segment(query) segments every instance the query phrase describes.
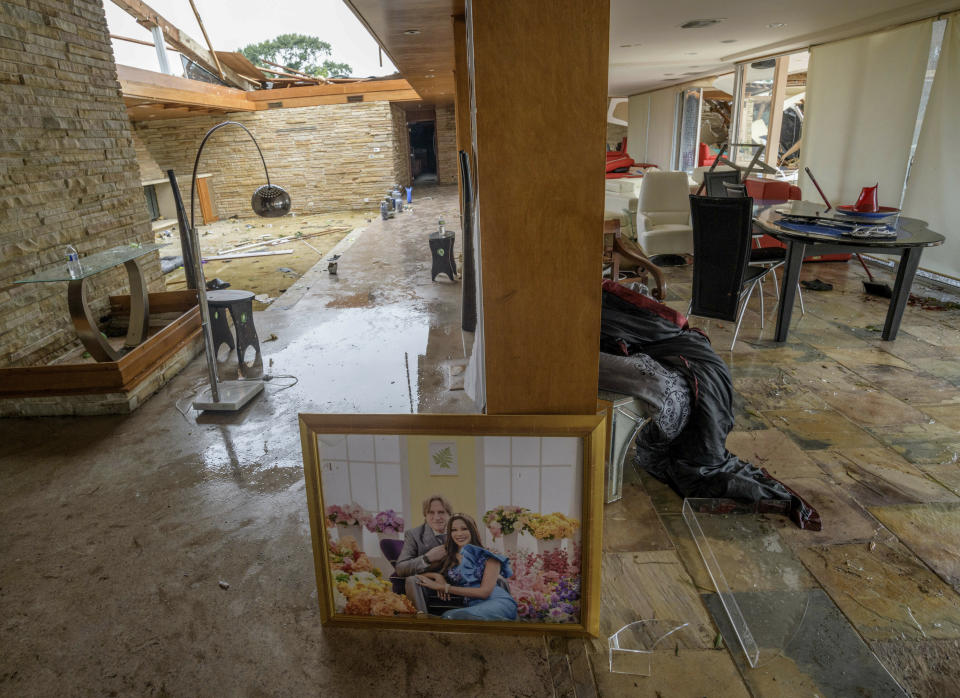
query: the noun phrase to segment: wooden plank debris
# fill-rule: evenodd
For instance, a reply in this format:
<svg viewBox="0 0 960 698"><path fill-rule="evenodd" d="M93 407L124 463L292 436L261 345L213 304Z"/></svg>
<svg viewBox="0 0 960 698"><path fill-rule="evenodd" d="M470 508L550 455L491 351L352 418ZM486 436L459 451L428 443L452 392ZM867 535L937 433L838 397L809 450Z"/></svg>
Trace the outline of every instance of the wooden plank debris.
<svg viewBox="0 0 960 698"><path fill-rule="evenodd" d="M168 44L175 50L183 54L210 72L216 74L221 72L215 55L163 17L141 0L111 0L118 6L136 19L139 24L149 29L155 26L160 28ZM222 72L224 81L242 90L247 90L251 89L247 81L243 80L237 73L228 68L223 68Z"/></svg>
<svg viewBox="0 0 960 698"><path fill-rule="evenodd" d="M290 249L283 250L258 252L252 252L233 254L210 256L204 257L202 261L209 261L230 259L251 258L249 257L271 256L293 254L294 250Z"/></svg>
<svg viewBox="0 0 960 698"><path fill-rule="evenodd" d="M189 2L207 45L208 48L218 70L218 74L221 80L225 80L225 74L207 33L199 12L195 4L194 0L189 0Z"/></svg>

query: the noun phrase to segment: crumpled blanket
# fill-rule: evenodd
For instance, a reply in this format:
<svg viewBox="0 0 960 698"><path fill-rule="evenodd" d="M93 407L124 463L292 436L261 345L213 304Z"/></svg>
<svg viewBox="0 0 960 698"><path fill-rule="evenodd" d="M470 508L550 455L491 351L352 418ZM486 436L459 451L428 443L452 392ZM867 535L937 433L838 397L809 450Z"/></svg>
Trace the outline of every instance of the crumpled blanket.
<svg viewBox="0 0 960 698"><path fill-rule="evenodd" d="M638 465L669 485L683 497L729 498L742 501L764 502L780 499L792 520L802 529L821 530L821 520L816 510L794 491L774 478L764 469L743 461L725 449L726 439L734 424L732 379L725 363L713 350L705 333L690 328L684 316L668 307L612 281L603 282L601 327L601 352L619 357L645 356L685 379L691 399L689 417L677 434L663 428L666 423L654 421L654 428L641 430L637 438ZM610 371L601 371L601 388L634 395L637 389L628 382L612 384ZM616 366L622 374L626 367L605 357L600 366ZM656 375L661 386L666 378ZM639 359L639 366L646 366L643 359Z"/></svg>

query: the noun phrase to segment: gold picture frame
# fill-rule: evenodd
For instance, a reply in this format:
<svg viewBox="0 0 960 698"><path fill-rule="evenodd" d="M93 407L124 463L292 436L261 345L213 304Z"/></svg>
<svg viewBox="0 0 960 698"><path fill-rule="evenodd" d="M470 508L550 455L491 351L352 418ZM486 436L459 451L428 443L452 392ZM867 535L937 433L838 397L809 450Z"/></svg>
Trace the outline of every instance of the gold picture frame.
<svg viewBox="0 0 960 698"><path fill-rule="evenodd" d="M602 516L604 477L605 421L603 415L529 415L507 416L472 415L343 415L299 414L299 420L305 472L307 496L321 623L335 626L392 628L405 630L418 629L435 631L505 633L552 633L571 636L595 637L599 634ZM332 566L334 548L342 563L343 545L354 545L354 556L362 556L372 548L371 537L355 523L352 528L360 531L359 553L356 543L350 544L348 537L343 544L334 541L327 528L336 529L339 542L342 530L330 522L330 502L324 502L324 471L332 478L331 470L344 464L325 461L321 449L327 454L334 452L327 442L361 443L370 436L391 443L394 435L405 450L426 438L443 440L466 439L461 443L503 443L505 438L512 444L547 444L539 447L543 454L560 443L566 449L572 438L577 444L575 458L580 459L566 481L552 470L543 477L536 473L541 502L547 501L542 488L547 487L555 501L566 492L564 482L579 486L579 520L559 518L578 525L577 532L557 543L566 547L561 551L565 562L569 550L571 559L577 560L579 592L577 612L569 616L552 610L551 620L559 616L567 619L555 622L534 619L539 615L516 616L518 620L465 620L421 614L391 615L358 615L336 610L335 593L341 606L344 597L340 590L350 594L353 588L342 587L345 575L354 584L353 576L344 574L342 565L335 570ZM481 481L488 471L497 470L484 459L471 475L461 466L461 477L474 477L476 502L486 501L489 484L481 493ZM417 482L420 489L434 486L420 484L424 477L422 470L430 465L419 461L412 466L404 460L405 476L420 478ZM402 513L409 519L407 525L418 519L420 512L413 513L414 497L411 484ZM520 535L528 546L533 539L538 545L543 541L536 536L543 531L526 528ZM521 552L519 548L510 552L516 556L523 555L525 561L539 559L538 553ZM518 470L521 478L528 472L511 462L506 468L508 474ZM507 535L501 535L502 555L507 557ZM373 570L385 586L387 570ZM497 540L490 525L483 535ZM450 483L453 478L446 476L436 482ZM520 590L518 608L525 609ZM397 488L384 485L379 488L388 492ZM572 501L576 502L577 492L571 492ZM553 550L543 554L552 556L559 551ZM550 596L551 600L568 596ZM479 520L479 506L474 516ZM563 608L569 610L570 606L563 604Z"/></svg>

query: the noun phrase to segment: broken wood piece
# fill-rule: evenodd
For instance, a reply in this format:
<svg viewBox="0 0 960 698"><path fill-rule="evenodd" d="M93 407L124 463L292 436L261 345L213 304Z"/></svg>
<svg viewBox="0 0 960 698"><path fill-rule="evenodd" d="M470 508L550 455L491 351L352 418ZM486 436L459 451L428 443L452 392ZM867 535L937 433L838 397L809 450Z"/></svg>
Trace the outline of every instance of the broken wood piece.
<svg viewBox="0 0 960 698"><path fill-rule="evenodd" d="M308 247L319 255L322 256L323 253L318 249L314 247L307 242L301 238L299 241L306 245Z"/></svg>
<svg viewBox="0 0 960 698"><path fill-rule="evenodd" d="M225 255L219 255L207 257L204 257L203 261L209 261L231 259L236 259L254 257L292 254L295 250L289 249L285 250L281 250L260 252L253 252Z"/></svg>
<svg viewBox="0 0 960 698"><path fill-rule="evenodd" d="M195 4L194 0L189 0L189 2L202 33L208 48L212 56L218 71L220 79L225 81L225 74L207 33L199 12Z"/></svg>

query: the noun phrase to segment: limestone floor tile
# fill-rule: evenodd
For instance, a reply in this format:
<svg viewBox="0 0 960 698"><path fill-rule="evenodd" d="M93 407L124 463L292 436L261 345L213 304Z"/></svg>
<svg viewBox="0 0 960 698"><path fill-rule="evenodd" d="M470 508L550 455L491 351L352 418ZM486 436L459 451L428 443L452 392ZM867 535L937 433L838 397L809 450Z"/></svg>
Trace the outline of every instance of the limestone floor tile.
<svg viewBox="0 0 960 698"><path fill-rule="evenodd" d="M960 433L960 405L956 404L948 405L925 405L921 408L923 412L933 419L938 423L943 425Z"/></svg>
<svg viewBox="0 0 960 698"><path fill-rule="evenodd" d="M891 394L879 389L856 373L834 362L827 362L820 364L809 364L796 367L794 378L803 386L815 393L832 407L852 421L860 425L881 425L915 423L928 421L923 413L899 400Z"/></svg>
<svg viewBox="0 0 960 698"><path fill-rule="evenodd" d="M684 635L685 649L707 649L713 647L715 631L691 579L674 551L657 551L641 553L604 553L602 560L602 597L600 613L600 639L591 640L594 650L605 653L607 646L607 637L629 623L645 619L675 620L691 623L689 632Z"/></svg>
<svg viewBox="0 0 960 698"><path fill-rule="evenodd" d="M825 401L804 387L797 384L789 374L781 371L779 376L771 378L756 378L738 379L734 381L736 390L746 403L755 410L796 409L804 409L808 408L821 409L828 407Z"/></svg>
<svg viewBox="0 0 960 698"><path fill-rule="evenodd" d="M942 639L960 639L960 597L893 536L889 535L871 545L862 543L802 548L796 553L864 638L871 640L913 639L937 638Z"/></svg>
<svg viewBox="0 0 960 698"><path fill-rule="evenodd" d="M906 403L913 405L944 405L960 403L960 390L950 382L917 370L912 367L897 366L878 364L865 364L853 369L871 383Z"/></svg>
<svg viewBox="0 0 960 698"><path fill-rule="evenodd" d="M767 514L734 514L728 515L698 514L697 517L716 562L722 571L729 587L735 591L799 590L813 587L817 584L800 561L782 539L777 526ZM700 551L689 530L687 523L681 515L664 515L664 522L677 548L678 553L699 590L708 593L716 592L716 588L706 568Z"/></svg>
<svg viewBox="0 0 960 698"><path fill-rule="evenodd" d="M860 448L841 451L808 451L808 455L847 493L863 506L887 505L904 503L958 501L957 496L889 448Z"/></svg>
<svg viewBox="0 0 960 698"><path fill-rule="evenodd" d="M931 503L868 508L870 512L887 527L932 569L956 590L960 591L960 503Z"/></svg>
<svg viewBox="0 0 960 698"><path fill-rule="evenodd" d="M954 463L942 465L922 465L918 466L925 473L955 495L960 496L960 464Z"/></svg>
<svg viewBox="0 0 960 698"><path fill-rule="evenodd" d="M786 343L780 343L768 342L763 344L763 351L742 355L733 353L727 362L735 376L740 375L739 369L743 364L759 366L765 365L771 368L774 377L778 376L781 370L796 364L800 364L823 360L825 356L807 343L792 340Z"/></svg>
<svg viewBox="0 0 960 698"><path fill-rule="evenodd" d="M875 438L892 448L912 463L919 465L932 465L956 463L960 452L960 432L934 420L934 423L912 424L904 424L899 426L873 427L867 429Z"/></svg>
<svg viewBox="0 0 960 698"><path fill-rule="evenodd" d="M933 375L956 386L960 386L960 361L956 357L951 359L931 358L914 358L910 362L920 370L930 375Z"/></svg>
<svg viewBox="0 0 960 698"><path fill-rule="evenodd" d="M660 522L652 502L634 474L633 481L624 481L623 497L618 501L604 505L603 548L605 552L636 552L674 549L670 539Z"/></svg>
<svg viewBox="0 0 960 698"><path fill-rule="evenodd" d="M917 360L923 359L956 360L956 351L955 347L944 346L930 343L913 335L902 326L895 340L891 341L883 340L881 336L882 322L881 326L871 330L853 328L852 331L870 344L912 365L917 365Z"/></svg>
<svg viewBox="0 0 960 698"><path fill-rule="evenodd" d="M955 348L960 346L960 330L934 321L924 322L915 321L905 316L901 326L901 330L931 345L948 348Z"/></svg>
<svg viewBox="0 0 960 698"><path fill-rule="evenodd" d="M824 473L811 458L795 443L787 435L776 429L768 429L761 431L734 431L729 434L726 443L727 449L738 456L742 460L750 462L757 466L765 468L770 474L777 478L792 477L819 477Z"/></svg>
<svg viewBox="0 0 960 698"><path fill-rule="evenodd" d="M832 448L873 447L879 445L871 435L834 410L822 410L806 409L804 410L777 410L764 413L774 426L788 435L804 450L820 450Z"/></svg>
<svg viewBox="0 0 960 698"><path fill-rule="evenodd" d="M957 688L960 684L960 663L957 659L960 654L960 640L928 640L912 641L899 639L871 643L872 648L880 660L916 698L944 698L957 695Z"/></svg>
<svg viewBox="0 0 960 698"><path fill-rule="evenodd" d="M753 696L777 698L784 696L907 696L895 679L891 676L825 593L818 588L802 592L763 592L734 594L735 599L747 618L752 635L760 649L760 660L755 668L750 668L734 634L728 617L717 595L706 595L705 600Z"/></svg>
<svg viewBox="0 0 960 698"><path fill-rule="evenodd" d="M782 538L793 547L820 544L833 544L860 541L870 541L880 527L859 505L839 488L825 474L816 478L785 478L784 481L819 512L822 523L822 531L815 531L800 529L790 520L783 518L772 519L778 525Z"/></svg>
<svg viewBox="0 0 960 698"><path fill-rule="evenodd" d="M860 340L861 346L849 347L838 347L830 345L814 344L817 349L830 358L847 368L855 371L865 365L882 365L897 366L903 368L909 368L910 364L876 346L872 346L865 341Z"/></svg>
<svg viewBox="0 0 960 698"><path fill-rule="evenodd" d="M598 694L603 697L639 696L644 698L691 697L709 696L713 698L749 698L749 693L728 651L715 649L701 650L682 649L678 651L672 650L655 651L652 661L652 675L644 677L610 672L607 652L593 652L590 656L596 680Z"/></svg>

